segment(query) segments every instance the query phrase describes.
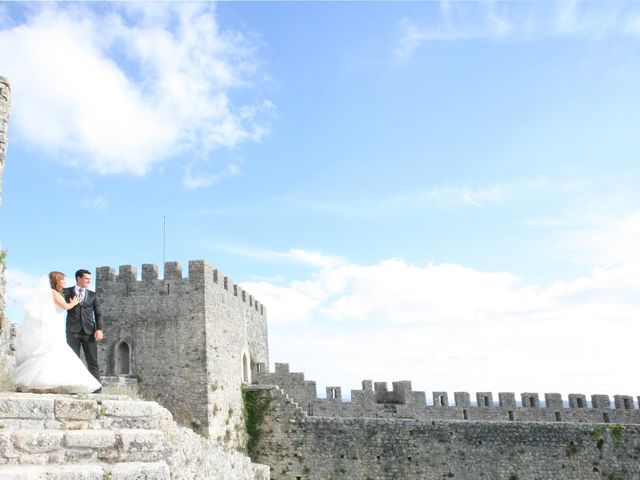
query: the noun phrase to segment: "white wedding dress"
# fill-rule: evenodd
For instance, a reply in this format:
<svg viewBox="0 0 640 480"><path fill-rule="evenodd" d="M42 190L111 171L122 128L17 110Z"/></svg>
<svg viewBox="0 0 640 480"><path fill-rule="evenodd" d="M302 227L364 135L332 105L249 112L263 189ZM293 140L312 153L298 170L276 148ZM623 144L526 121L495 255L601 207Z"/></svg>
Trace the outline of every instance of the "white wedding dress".
<svg viewBox="0 0 640 480"><path fill-rule="evenodd" d="M50 390L62 393L90 393L100 388L100 384L89 372L80 359L68 345L66 341L65 327L66 311L55 304L48 276L44 276L39 282L32 297L26 305L26 317L16 341L16 368L14 373L16 384L23 390Z"/></svg>

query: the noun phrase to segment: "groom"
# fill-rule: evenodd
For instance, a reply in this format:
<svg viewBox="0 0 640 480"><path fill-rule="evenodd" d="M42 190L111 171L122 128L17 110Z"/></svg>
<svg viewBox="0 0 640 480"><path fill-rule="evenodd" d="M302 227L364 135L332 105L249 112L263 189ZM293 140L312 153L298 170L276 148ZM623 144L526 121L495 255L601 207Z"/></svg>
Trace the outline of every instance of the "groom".
<svg viewBox="0 0 640 480"><path fill-rule="evenodd" d="M103 339L103 331L102 312L95 293L87 288L91 281L91 274L88 270L80 269L75 273L76 285L63 290L64 299L68 302L77 295L79 299L79 304L67 311L66 324L66 330L67 342L77 355L80 356L80 346L83 349L89 372L100 382L100 376L97 358L97 343ZM93 393L100 393L100 389Z"/></svg>

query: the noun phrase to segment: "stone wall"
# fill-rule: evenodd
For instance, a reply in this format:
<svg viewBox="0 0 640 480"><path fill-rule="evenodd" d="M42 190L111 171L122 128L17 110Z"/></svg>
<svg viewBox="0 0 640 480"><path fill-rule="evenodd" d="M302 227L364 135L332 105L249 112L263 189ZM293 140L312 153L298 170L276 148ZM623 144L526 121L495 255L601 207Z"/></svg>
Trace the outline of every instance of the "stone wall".
<svg viewBox="0 0 640 480"><path fill-rule="evenodd" d="M343 402L341 387L327 387L325 399L316 397L316 383L305 379L302 373L290 372L288 364L275 363L275 372L266 372L255 375L255 380L262 385L279 385L309 416L336 417L406 418L422 420L448 420L517 422L522 421L571 422L640 424L640 411L634 397L630 395L615 395L612 403L608 395L592 395L589 400L585 394L570 394L566 403L560 393L546 393L542 396L534 392L521 393L517 401L514 392L499 392L496 403L492 392L477 392L473 400L468 392L454 392L454 405L451 405L447 392L433 391L431 404L427 404L425 392L413 391L411 381L392 382L392 390L388 389L386 382L363 381L362 390L351 390L351 401Z"/></svg>
<svg viewBox="0 0 640 480"><path fill-rule="evenodd" d="M10 104L10 86L8 80L0 75L0 208L2 205L2 185L5 159L8 142L8 123ZM9 354L9 323L4 314L5 300L5 253L2 249L2 244L0 238L0 368L5 368L12 363L13 358Z"/></svg>
<svg viewBox="0 0 640 480"><path fill-rule="evenodd" d="M277 388L254 386L265 395L271 396L272 400L267 411L256 448L252 452L254 461L270 465L272 480L374 480L385 479L420 480L452 479L523 480L628 480L640 478L640 425L628 425L585 423L505 422L434 420L430 421L396 418L334 418L309 416Z"/></svg>
<svg viewBox="0 0 640 480"><path fill-rule="evenodd" d="M208 395L209 431L212 437L231 446L242 447L245 442L241 385L251 383L256 366L268 364L268 349L266 309L249 294L222 273L205 262L200 264L202 276L205 280L206 338L206 353L209 391Z"/></svg>
<svg viewBox="0 0 640 480"><path fill-rule="evenodd" d="M188 276L183 278L181 265L176 262L165 263L163 280L159 278L157 265L143 264L141 278L137 279L137 268L130 265L121 266L117 275L112 267L102 267L97 270L96 291L103 306L106 338L98 348L101 373L112 375L124 374L139 377L141 394L146 398L158 401L172 412L177 421L230 446L241 446L245 443L241 384L251 382L252 366L268 364L266 309L250 295L205 261L190 261Z"/></svg>

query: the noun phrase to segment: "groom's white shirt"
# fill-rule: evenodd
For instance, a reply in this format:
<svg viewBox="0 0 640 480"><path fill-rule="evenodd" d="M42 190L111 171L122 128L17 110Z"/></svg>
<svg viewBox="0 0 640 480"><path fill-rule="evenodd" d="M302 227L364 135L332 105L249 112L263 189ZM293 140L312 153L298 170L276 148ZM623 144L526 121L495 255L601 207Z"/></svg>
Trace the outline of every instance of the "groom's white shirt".
<svg viewBox="0 0 640 480"><path fill-rule="evenodd" d="M81 289L76 283L75 288L75 292L78 297L80 297L79 300L82 301L84 300L81 295L80 292ZM85 292L84 292L86 295L86 290L88 289L84 288Z"/></svg>

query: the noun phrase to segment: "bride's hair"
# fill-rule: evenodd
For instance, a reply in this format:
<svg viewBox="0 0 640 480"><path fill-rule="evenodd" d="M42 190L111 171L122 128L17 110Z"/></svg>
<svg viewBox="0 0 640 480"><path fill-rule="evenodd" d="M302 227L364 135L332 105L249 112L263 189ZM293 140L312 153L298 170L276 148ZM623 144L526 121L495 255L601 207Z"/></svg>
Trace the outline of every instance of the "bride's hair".
<svg viewBox="0 0 640 480"><path fill-rule="evenodd" d="M57 271L53 271L49 273L49 279L52 290L53 289L60 292L64 286L64 282L65 276L62 272Z"/></svg>

